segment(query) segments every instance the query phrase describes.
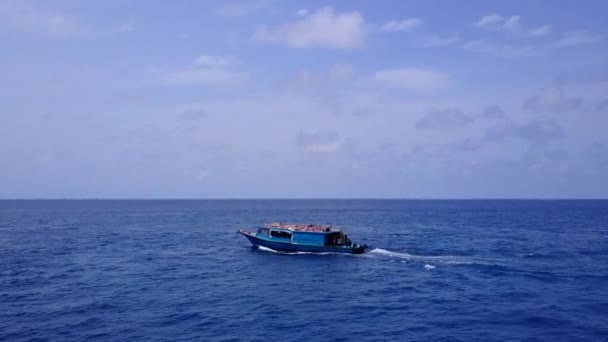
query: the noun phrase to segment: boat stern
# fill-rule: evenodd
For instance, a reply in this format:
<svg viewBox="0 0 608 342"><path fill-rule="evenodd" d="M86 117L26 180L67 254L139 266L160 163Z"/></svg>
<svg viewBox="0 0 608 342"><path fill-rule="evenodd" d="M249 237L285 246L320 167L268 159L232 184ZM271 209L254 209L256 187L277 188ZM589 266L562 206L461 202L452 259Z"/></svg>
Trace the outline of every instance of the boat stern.
<svg viewBox="0 0 608 342"><path fill-rule="evenodd" d="M352 253L355 254L361 254L365 252L365 251L368 247L369 246L365 244L359 245L361 244L354 244L352 248Z"/></svg>

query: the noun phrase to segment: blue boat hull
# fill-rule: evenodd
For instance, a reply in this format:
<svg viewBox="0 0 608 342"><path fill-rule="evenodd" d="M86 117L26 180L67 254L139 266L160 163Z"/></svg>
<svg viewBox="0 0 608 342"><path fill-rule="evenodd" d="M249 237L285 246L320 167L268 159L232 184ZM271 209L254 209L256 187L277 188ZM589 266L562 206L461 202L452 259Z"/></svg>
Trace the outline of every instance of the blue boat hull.
<svg viewBox="0 0 608 342"><path fill-rule="evenodd" d="M263 246L277 251L296 252L326 252L339 253L360 254L364 252L368 245L338 246L321 246L298 244L286 242L270 241L270 240L258 237L253 233L242 231L238 231L238 233L243 235L255 246Z"/></svg>

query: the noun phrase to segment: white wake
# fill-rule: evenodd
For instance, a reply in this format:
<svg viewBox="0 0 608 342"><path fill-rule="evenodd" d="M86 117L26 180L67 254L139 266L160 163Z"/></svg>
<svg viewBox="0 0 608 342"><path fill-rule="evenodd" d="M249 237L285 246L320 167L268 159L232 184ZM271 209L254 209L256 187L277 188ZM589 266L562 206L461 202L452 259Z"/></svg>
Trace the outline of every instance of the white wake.
<svg viewBox="0 0 608 342"><path fill-rule="evenodd" d="M415 255L405 252L397 252L379 248L374 248L368 252L369 254L394 258L398 258L409 261L425 262L425 269L432 269L436 267L432 264L442 264L465 265L469 264L490 265L499 265L502 263L498 260L481 258L477 257L456 256L448 255L431 256L419 255Z"/></svg>

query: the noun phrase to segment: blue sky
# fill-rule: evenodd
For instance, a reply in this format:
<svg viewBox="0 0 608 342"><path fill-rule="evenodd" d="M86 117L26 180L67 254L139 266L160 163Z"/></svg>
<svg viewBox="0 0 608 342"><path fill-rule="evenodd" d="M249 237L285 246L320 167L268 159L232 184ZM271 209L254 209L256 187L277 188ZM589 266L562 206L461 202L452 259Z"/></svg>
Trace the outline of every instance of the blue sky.
<svg viewBox="0 0 608 342"><path fill-rule="evenodd" d="M315 1L305 2L262 0L225 2L213 1L0 1L0 198L356 198L505 198L608 197L608 25L606 1Z"/></svg>

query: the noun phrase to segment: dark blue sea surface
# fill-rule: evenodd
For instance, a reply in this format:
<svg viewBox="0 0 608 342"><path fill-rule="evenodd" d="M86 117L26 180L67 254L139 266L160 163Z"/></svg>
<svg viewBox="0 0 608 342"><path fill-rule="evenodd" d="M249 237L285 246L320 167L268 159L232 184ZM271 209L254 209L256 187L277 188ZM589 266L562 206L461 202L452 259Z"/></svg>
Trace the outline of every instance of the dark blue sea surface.
<svg viewBox="0 0 608 342"><path fill-rule="evenodd" d="M0 341L450 341L608 341L608 201L392 200L89 200L40 200L24 201L0 200ZM274 220L331 224L345 227L351 240L372 246L364 255L317 254L286 254L252 248L245 238L234 233L239 228L249 228Z"/></svg>

